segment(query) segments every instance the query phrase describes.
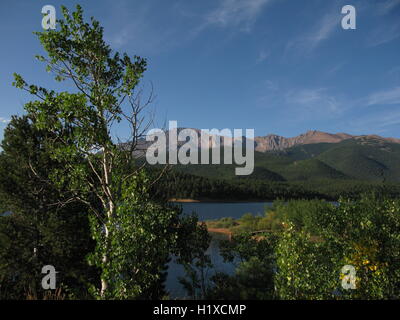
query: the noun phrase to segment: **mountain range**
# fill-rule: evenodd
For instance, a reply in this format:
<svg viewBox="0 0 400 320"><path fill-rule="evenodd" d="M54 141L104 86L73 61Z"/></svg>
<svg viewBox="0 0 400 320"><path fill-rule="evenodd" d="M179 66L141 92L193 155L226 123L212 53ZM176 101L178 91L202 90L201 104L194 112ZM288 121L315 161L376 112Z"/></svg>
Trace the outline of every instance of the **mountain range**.
<svg viewBox="0 0 400 320"><path fill-rule="evenodd" d="M268 181L300 181L353 180L373 182L400 182L400 139L394 138L386 138L376 135L367 135L357 136L344 133L334 134L313 130L292 138L287 138L276 135L270 135L255 138L255 168L253 174L246 178ZM176 169L182 172L212 178L236 179L234 172L235 165L176 165Z"/></svg>
<svg viewBox="0 0 400 320"><path fill-rule="evenodd" d="M400 143L400 139L392 138L385 138L375 135L360 136L356 136L344 133L339 133L333 134L314 130L310 130L305 133L295 137L289 138L284 137L277 135L272 134L265 136L255 138L255 150L261 152L283 150L300 145L314 144L323 143L338 143L350 139L359 139L368 138L385 141L387 142Z"/></svg>

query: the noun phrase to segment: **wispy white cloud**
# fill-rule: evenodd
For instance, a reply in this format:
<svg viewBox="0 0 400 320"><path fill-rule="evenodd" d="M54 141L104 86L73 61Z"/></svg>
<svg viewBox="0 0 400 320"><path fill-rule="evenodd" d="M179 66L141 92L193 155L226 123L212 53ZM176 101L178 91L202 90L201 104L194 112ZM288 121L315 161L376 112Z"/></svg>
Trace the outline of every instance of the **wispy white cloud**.
<svg viewBox="0 0 400 320"><path fill-rule="evenodd" d="M5 117L0 117L0 123L1 123L5 124L10 122L10 119L4 118Z"/></svg>
<svg viewBox="0 0 400 320"><path fill-rule="evenodd" d="M395 111L391 110L377 113L371 113L365 114L360 117L355 117L348 121L347 120L349 127L356 131L365 132L367 127L369 132L372 132L376 134L383 134L390 131L390 128L397 127L395 126L400 126L400 111Z"/></svg>
<svg viewBox="0 0 400 320"><path fill-rule="evenodd" d="M308 53L312 52L315 49L324 41L330 38L333 34L339 27L340 17L337 13L331 13L324 15L312 29L313 30L309 32L289 41L286 46L286 51L290 50L294 50L295 52Z"/></svg>
<svg viewBox="0 0 400 320"><path fill-rule="evenodd" d="M279 85L275 82L271 80L266 80L265 82L265 86L267 90L271 91L275 91L279 90Z"/></svg>
<svg viewBox="0 0 400 320"><path fill-rule="evenodd" d="M346 63L344 62L340 62L336 64L327 70L326 73L328 76L336 74L336 73L344 67Z"/></svg>
<svg viewBox="0 0 400 320"><path fill-rule="evenodd" d="M269 79L264 81L259 85L260 94L256 96L256 98L255 102L257 106L263 109L273 108L274 106L283 104L282 103L282 96L283 96L281 92L280 85L275 81Z"/></svg>
<svg viewBox="0 0 400 320"><path fill-rule="evenodd" d="M370 94L367 98L366 104L369 106L374 105L387 105L400 104L400 87L396 87L394 88Z"/></svg>
<svg viewBox="0 0 400 320"><path fill-rule="evenodd" d="M385 0L387 1L382 1L379 5L378 10L379 14L384 15L389 13L390 12L399 5L400 5L400 0Z"/></svg>
<svg viewBox="0 0 400 320"><path fill-rule="evenodd" d="M374 120L378 122L377 125L381 128L385 128L390 126L399 125L400 125L400 113L391 113L384 115L377 119Z"/></svg>
<svg viewBox="0 0 400 320"><path fill-rule="evenodd" d="M159 17L153 13L158 9L154 3L150 2L145 2L135 6L135 10L132 10L132 5L131 1L119 1L117 5L113 5L109 15L109 28L107 28L106 39L112 46L118 49L126 47L136 47L146 54L151 53L158 53L191 40L210 27L229 28L246 32L250 31L259 16L266 5L275 0L219 0L214 2L216 7L209 9L200 13L189 10L184 1L178 2L167 8L166 15L173 16L174 20ZM264 59L267 57L260 55L260 59ZM183 24L187 28L182 28Z"/></svg>
<svg viewBox="0 0 400 320"><path fill-rule="evenodd" d="M369 36L367 40L367 46L372 47L378 46L392 41L396 39L400 36L400 23L397 19L396 21L390 23L384 24L375 29Z"/></svg>
<svg viewBox="0 0 400 320"><path fill-rule="evenodd" d="M337 113L341 111L340 104L336 98L328 93L326 88L306 88L308 89L292 90L286 93L285 98L287 103L301 106L308 109L318 110L322 110L324 112L328 112L332 114Z"/></svg>
<svg viewBox="0 0 400 320"><path fill-rule="evenodd" d="M151 34L150 25L146 19L151 13L149 5L141 5L136 7L134 13L130 8L129 3L125 1L120 1L114 6L112 6L109 13L110 27L105 35L106 40L111 43L112 46L119 49L129 44L140 44L138 45L148 44L148 42L142 41L145 36L149 39L153 38L148 36Z"/></svg>
<svg viewBox="0 0 400 320"><path fill-rule="evenodd" d="M314 48L318 46L321 42L327 39L333 34L334 30L338 27L339 23L338 15L336 14L326 14L322 19L319 25L320 26L316 28L317 31L310 34L306 39L311 47Z"/></svg>
<svg viewBox="0 0 400 320"><path fill-rule="evenodd" d="M151 54L163 52L176 45L180 42L184 42L184 36L179 27L178 18L172 20L165 18L161 19L153 13L157 8L155 2L142 2L134 6L134 11L132 1L119 1L111 6L110 12L107 20L108 24L106 29L105 37L106 41L110 43L113 48L119 49L134 48L140 54ZM168 10L173 11L170 7Z"/></svg>
<svg viewBox="0 0 400 320"><path fill-rule="evenodd" d="M294 122L295 118L297 122L308 121L309 118L317 119L328 119L337 118L343 115L344 111L347 109L347 105L344 101L343 97L333 94L328 88L318 87L295 87L290 88L280 85L268 79L263 86L264 90L258 97L256 102L259 107L265 109L276 108L280 112L290 114Z"/></svg>
<svg viewBox="0 0 400 320"><path fill-rule="evenodd" d="M400 105L400 87L396 87L391 89L381 91L373 92L366 97L347 97L340 94L332 93L329 88L319 87L310 87L284 88L276 86L274 82L267 80L264 94L257 103L267 109L278 108L282 114L291 114L290 121L297 124L302 123L308 123L308 121L319 121L331 123L333 119L345 129L339 129L346 132L348 128L355 132L363 132L381 134L392 132L394 128L400 127L400 111L394 108L393 105ZM365 108L371 106L367 112ZM375 106L382 106L377 108Z"/></svg>
<svg viewBox="0 0 400 320"><path fill-rule="evenodd" d="M199 31L211 26L228 27L232 26L239 27L244 31L250 31L257 18L267 3L268 4L274 0L221 0L219 5L213 10L206 15L203 24L200 26Z"/></svg>
<svg viewBox="0 0 400 320"><path fill-rule="evenodd" d="M270 55L270 51L261 50L259 53L259 54L256 61L258 63L260 63L266 60Z"/></svg>

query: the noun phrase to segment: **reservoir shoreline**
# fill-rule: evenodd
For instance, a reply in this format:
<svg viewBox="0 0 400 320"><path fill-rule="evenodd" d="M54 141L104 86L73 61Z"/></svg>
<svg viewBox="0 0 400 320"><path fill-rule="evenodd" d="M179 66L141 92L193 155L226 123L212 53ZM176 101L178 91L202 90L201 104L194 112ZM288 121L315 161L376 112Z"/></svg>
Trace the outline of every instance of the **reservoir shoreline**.
<svg viewBox="0 0 400 320"><path fill-rule="evenodd" d="M224 203L261 203L272 202L275 200L270 200L266 199L262 200L258 199L238 200L233 200L235 199L230 200L226 200L206 199L177 199L173 198L168 200L169 202L174 203Z"/></svg>

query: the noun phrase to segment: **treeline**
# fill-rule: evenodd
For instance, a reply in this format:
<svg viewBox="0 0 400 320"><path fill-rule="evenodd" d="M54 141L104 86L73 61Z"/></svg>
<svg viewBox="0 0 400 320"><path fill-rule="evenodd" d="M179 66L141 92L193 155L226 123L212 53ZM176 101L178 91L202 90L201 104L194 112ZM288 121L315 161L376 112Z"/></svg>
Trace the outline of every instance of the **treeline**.
<svg viewBox="0 0 400 320"><path fill-rule="evenodd" d="M154 192L161 197L170 199L173 198L207 199L224 200L241 200L245 201L252 200L271 200L279 198L287 199L292 198L298 199L321 198L324 196L316 191L312 191L301 185L290 184L277 182L267 182L256 180L241 179L233 180L211 179L199 176L186 174L174 171L170 171L169 173L163 176Z"/></svg>
<svg viewBox="0 0 400 320"><path fill-rule="evenodd" d="M193 175L179 172L172 169L160 179L159 184L152 190L157 196L167 199L189 199L236 200L248 201L253 200L272 201L278 199L290 200L291 199L322 199L332 201L337 201L340 197L353 198L358 198L361 194L373 192L386 195L389 197L396 197L400 196L400 184L379 183L375 183L352 180L322 180L307 182L281 182L245 179L216 179Z"/></svg>

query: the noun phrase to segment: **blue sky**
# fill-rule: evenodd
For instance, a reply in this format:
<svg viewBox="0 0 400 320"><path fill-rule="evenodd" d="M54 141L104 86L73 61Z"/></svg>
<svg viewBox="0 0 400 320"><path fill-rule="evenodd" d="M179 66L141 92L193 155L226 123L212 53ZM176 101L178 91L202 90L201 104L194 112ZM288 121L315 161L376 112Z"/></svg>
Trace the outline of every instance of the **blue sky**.
<svg viewBox="0 0 400 320"><path fill-rule="evenodd" d="M157 123L161 125L167 120L177 120L179 126L202 128L254 128L257 136L273 133L292 137L308 130L315 130L400 137L400 0L148 0L88 0L79 1L88 17L93 15L104 26L106 39L114 49L148 58L149 68L142 83L147 88L152 82L157 96L155 106ZM0 138L9 118L14 114L23 114L23 105L31 98L11 85L13 72L21 73L28 82L57 89L51 76L44 71L44 65L34 60L34 55L43 52L32 32L41 30L41 7L50 3L59 11L61 3L72 9L77 1L1 0L0 5L0 31L2 47L0 51L0 95L1 99L0 120ZM341 26L341 7L351 3L357 10L357 30L343 30Z"/></svg>

